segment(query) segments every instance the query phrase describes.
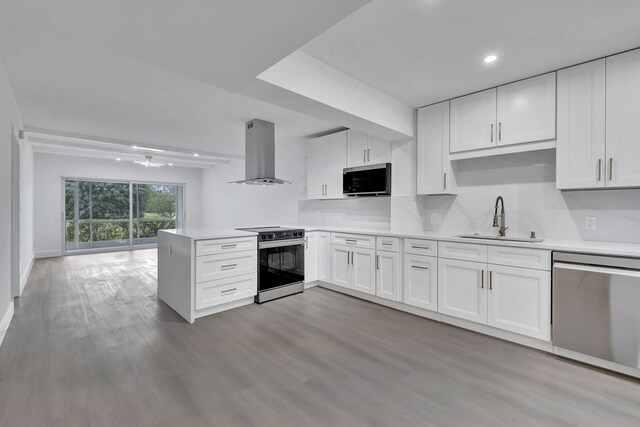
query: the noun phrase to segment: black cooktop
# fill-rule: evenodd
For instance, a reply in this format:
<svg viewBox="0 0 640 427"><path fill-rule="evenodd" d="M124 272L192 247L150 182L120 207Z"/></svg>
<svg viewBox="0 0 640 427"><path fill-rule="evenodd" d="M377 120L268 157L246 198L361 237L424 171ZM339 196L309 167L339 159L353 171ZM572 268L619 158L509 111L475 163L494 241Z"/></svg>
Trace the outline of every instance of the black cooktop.
<svg viewBox="0 0 640 427"><path fill-rule="evenodd" d="M269 226L265 227L238 228L238 230L250 231L259 233L258 238L259 241L274 240L284 240L289 239L300 238L304 237L304 229L287 228L283 227L275 226Z"/></svg>

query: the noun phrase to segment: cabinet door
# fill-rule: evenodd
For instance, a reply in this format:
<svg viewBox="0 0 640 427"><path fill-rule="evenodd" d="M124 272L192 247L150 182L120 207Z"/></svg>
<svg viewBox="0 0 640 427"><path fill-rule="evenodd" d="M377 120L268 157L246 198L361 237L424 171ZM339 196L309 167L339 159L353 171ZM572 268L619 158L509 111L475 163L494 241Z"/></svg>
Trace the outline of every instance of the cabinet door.
<svg viewBox="0 0 640 427"><path fill-rule="evenodd" d="M368 144L366 156L368 164L372 164L391 163L391 142L372 136L368 136Z"/></svg>
<svg viewBox="0 0 640 427"><path fill-rule="evenodd" d="M437 312L437 258L433 257L409 254L405 254L404 261L404 294L403 299L404 303L410 305Z"/></svg>
<svg viewBox="0 0 640 427"><path fill-rule="evenodd" d="M366 249L352 248L352 268L353 272L352 281L352 289L362 292L374 295L376 294L376 274L375 257L376 253L374 249Z"/></svg>
<svg viewBox="0 0 640 427"><path fill-rule="evenodd" d="M454 183L449 156L449 101L418 109L417 150L417 194L452 194L454 190Z"/></svg>
<svg viewBox="0 0 640 427"><path fill-rule="evenodd" d="M497 89L497 119L498 123L497 136L497 145L500 146L552 139L556 137L556 72L502 86Z"/></svg>
<svg viewBox="0 0 640 427"><path fill-rule="evenodd" d="M496 119L496 88L458 98L450 100L450 152L452 153L494 147L496 144L496 131L495 127Z"/></svg>
<svg viewBox="0 0 640 427"><path fill-rule="evenodd" d="M348 136L347 149L347 167L352 167L361 166L367 163L368 135L354 130L347 131Z"/></svg>
<svg viewBox="0 0 640 427"><path fill-rule="evenodd" d="M309 283L313 282L317 280L318 261L317 242L317 232L308 232L305 236L306 241L305 244L305 283Z"/></svg>
<svg viewBox="0 0 640 427"><path fill-rule="evenodd" d="M319 199L323 197L325 180L325 160L326 138L318 138L309 142L307 165L307 199Z"/></svg>
<svg viewBox="0 0 640 427"><path fill-rule="evenodd" d="M400 290L401 277L400 255L396 252L378 251L376 255L376 296L399 302L401 301L401 288Z"/></svg>
<svg viewBox="0 0 640 427"><path fill-rule="evenodd" d="M344 197L343 192L343 170L346 166L347 156L347 131L332 134L327 136L327 145L325 171L325 198L340 198Z"/></svg>
<svg viewBox="0 0 640 427"><path fill-rule="evenodd" d="M494 327L548 341L550 337L550 302L551 272L489 264L488 316L488 324Z"/></svg>
<svg viewBox="0 0 640 427"><path fill-rule="evenodd" d="M483 324L487 324L487 293L485 282L487 264L474 262L439 258L438 263L438 312L448 315Z"/></svg>
<svg viewBox="0 0 640 427"><path fill-rule="evenodd" d="M318 264L317 269L317 280L328 283L332 283L331 272L331 234L328 232L317 232L317 260Z"/></svg>
<svg viewBox="0 0 640 427"><path fill-rule="evenodd" d="M607 187L623 187L640 186L640 59L640 49L606 58L606 105L607 109L606 126Z"/></svg>
<svg viewBox="0 0 640 427"><path fill-rule="evenodd" d="M603 59L558 71L558 101L557 124L558 128L557 143L557 170L556 177L558 189L596 188L605 186L605 60Z"/></svg>
<svg viewBox="0 0 640 427"><path fill-rule="evenodd" d="M348 288L352 288L351 255L351 248L334 246L331 249L332 278L331 283L335 285L342 286Z"/></svg>

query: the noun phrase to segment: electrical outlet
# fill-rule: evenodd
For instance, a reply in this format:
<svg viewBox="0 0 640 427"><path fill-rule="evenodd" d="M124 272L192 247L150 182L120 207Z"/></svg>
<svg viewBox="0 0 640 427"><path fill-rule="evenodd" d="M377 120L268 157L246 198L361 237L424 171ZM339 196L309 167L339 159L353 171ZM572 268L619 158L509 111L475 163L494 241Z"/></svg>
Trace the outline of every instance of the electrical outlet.
<svg viewBox="0 0 640 427"><path fill-rule="evenodd" d="M440 225L442 221L441 214L437 213L432 213L430 216L430 224L433 225Z"/></svg>
<svg viewBox="0 0 640 427"><path fill-rule="evenodd" d="M597 217L593 216L589 216L585 217L585 229L588 230L596 230L597 228Z"/></svg>

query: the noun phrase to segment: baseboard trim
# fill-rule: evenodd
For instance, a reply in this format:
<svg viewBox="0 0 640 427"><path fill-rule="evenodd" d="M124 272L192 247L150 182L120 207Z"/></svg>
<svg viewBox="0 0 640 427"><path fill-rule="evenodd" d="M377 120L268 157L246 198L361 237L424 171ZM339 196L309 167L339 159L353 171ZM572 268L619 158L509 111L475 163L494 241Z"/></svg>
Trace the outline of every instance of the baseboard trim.
<svg viewBox="0 0 640 427"><path fill-rule="evenodd" d="M553 348L551 342L544 341L534 338L494 328L490 326L479 324L439 313L407 305L403 303L387 300L382 298L332 284L324 282L317 282L320 287L378 304L443 323L469 330L529 347L548 352L553 353Z"/></svg>
<svg viewBox="0 0 640 427"><path fill-rule="evenodd" d="M14 302L12 298L10 303L0 322L0 346L1 346L8 330L12 319L14 314Z"/></svg>
<svg viewBox="0 0 640 427"><path fill-rule="evenodd" d="M51 250L47 251L41 251L35 252L34 256L36 259L43 258L58 257L62 255L61 251L59 250Z"/></svg>
<svg viewBox="0 0 640 427"><path fill-rule="evenodd" d="M29 278L35 261L35 257L33 256L32 256L26 270L21 279L20 284L20 291L19 289L20 296L23 294L24 290Z"/></svg>

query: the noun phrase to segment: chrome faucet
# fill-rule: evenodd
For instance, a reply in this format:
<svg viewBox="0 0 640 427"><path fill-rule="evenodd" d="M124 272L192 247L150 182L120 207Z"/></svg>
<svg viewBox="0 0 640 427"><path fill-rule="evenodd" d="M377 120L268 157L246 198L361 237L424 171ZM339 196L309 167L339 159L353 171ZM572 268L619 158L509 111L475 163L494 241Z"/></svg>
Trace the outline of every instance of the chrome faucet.
<svg viewBox="0 0 640 427"><path fill-rule="evenodd" d="M496 200L494 214L493 222L492 227L499 227L499 235L503 237L506 236L506 230L509 228L505 226L505 216L504 201L502 196L498 196ZM499 215L498 213L498 207L499 203L501 206L501 210Z"/></svg>

